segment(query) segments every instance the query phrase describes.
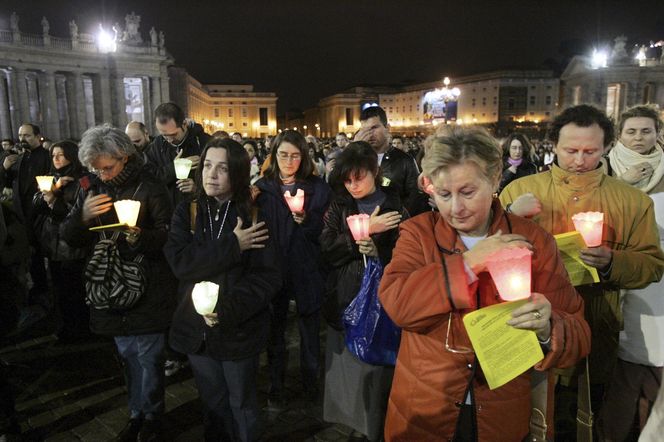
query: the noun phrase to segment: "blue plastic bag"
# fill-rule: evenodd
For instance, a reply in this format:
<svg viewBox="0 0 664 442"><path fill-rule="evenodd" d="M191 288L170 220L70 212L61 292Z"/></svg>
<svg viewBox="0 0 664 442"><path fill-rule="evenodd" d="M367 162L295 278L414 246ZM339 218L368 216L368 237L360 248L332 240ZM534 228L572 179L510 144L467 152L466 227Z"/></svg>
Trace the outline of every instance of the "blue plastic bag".
<svg viewBox="0 0 664 442"><path fill-rule="evenodd" d="M349 351L362 361L369 364L390 366L395 364L400 341L401 332L384 311L378 297L378 290L383 271L383 267L378 259L370 257L367 261L367 266L364 273L360 290L357 295L345 310L342 318L345 326L345 343Z"/></svg>

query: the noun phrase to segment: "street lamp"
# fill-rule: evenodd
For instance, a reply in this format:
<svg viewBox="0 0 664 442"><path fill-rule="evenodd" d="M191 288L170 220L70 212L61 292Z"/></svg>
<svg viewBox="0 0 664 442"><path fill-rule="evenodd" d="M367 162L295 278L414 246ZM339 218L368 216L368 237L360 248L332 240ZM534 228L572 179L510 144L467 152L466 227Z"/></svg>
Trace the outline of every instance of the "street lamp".
<svg viewBox="0 0 664 442"><path fill-rule="evenodd" d="M99 28L99 32L97 35L97 45L99 52L104 54L117 51L116 36L117 35L113 35L104 29L100 23Z"/></svg>
<svg viewBox="0 0 664 442"><path fill-rule="evenodd" d="M591 65L593 69L603 68L607 67L608 56L606 52L602 50L593 49L593 53L591 61Z"/></svg>

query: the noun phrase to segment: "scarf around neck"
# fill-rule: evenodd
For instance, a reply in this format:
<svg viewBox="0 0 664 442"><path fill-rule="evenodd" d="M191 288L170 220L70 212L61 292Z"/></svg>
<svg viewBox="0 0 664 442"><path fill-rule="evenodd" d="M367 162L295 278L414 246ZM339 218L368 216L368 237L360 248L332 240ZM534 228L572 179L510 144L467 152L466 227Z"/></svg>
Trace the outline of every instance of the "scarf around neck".
<svg viewBox="0 0 664 442"><path fill-rule="evenodd" d="M608 155L611 167L615 172L616 178L621 178L629 168L635 167L638 163L647 162L653 167L653 174L649 177L644 178L632 185L646 193L647 193L655 187L664 177L664 151L660 145L656 145L654 150L649 154L641 154L628 148L618 141Z"/></svg>
<svg viewBox="0 0 664 442"><path fill-rule="evenodd" d="M131 155L128 160L124 167L117 176L110 180L105 182L112 187L118 187L123 185L129 181L133 176L139 172L142 167L142 162L137 156Z"/></svg>
<svg viewBox="0 0 664 442"><path fill-rule="evenodd" d="M517 160L513 159L510 157L507 158L508 163L512 166L517 166L517 167L521 165L523 161L523 158Z"/></svg>

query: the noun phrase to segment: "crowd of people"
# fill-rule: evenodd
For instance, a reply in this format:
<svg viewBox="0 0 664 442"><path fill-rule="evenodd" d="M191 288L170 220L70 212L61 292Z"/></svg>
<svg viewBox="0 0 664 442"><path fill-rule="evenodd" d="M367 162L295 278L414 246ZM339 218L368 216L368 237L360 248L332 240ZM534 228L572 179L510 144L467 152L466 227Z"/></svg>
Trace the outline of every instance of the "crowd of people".
<svg viewBox="0 0 664 442"><path fill-rule="evenodd" d="M155 137L142 122L130 122L124 130L106 125L89 128L78 142L62 139L45 146L38 126L25 122L18 131L18 142L3 139L0 157L0 187L3 191L0 220L0 336L19 335L49 313L60 316L58 338L64 342L86 339L91 334L112 338L127 381L129 421L116 440L162 440L165 377L190 364L202 404L205 440L259 441L263 430L261 408L278 411L286 408L285 378L288 356L285 334L289 307L293 302L299 337L300 381L308 401L323 400L323 419L351 427L350 440L397 440L514 441L551 439L566 419L578 422L578 440L628 441L642 431L641 440L654 441L664 424L664 395L661 384L664 361L664 285L664 148L659 110L643 105L625 110L616 126L600 110L583 104L563 110L551 123L547 140L532 140L517 132L500 141L481 127L444 125L428 138L392 135L384 110L374 105L361 111L359 132L322 140L289 129L258 141L222 131L209 135L173 102L155 108ZM462 320L467 313L503 302L486 267L489 256L515 247L532 251L532 293L525 303L510 314L509 326L534 332L545 358L498 389L490 389ZM383 311L402 332L396 362L378 365L363 361L348 344L344 314L368 280L366 258L381 264L380 287L375 294ZM601 246L581 248L578 259L597 272L598 282L574 286L553 235L574 231L573 215L591 210L605 214ZM8 433L19 432L12 389L0 371L0 399ZM266 350L270 382L267 405L257 401L258 357ZM136 223L122 224L115 203L122 200L140 201ZM193 293L212 283L217 298L210 309L202 313ZM369 218L367 234L358 238L347 220L357 214ZM192 168L185 178L176 170L175 161L187 159ZM543 399L535 403L535 379L544 379ZM303 195L303 206L295 208L289 203L294 195ZM53 177L46 186L36 183L40 176ZM327 337L321 349L321 325Z"/></svg>

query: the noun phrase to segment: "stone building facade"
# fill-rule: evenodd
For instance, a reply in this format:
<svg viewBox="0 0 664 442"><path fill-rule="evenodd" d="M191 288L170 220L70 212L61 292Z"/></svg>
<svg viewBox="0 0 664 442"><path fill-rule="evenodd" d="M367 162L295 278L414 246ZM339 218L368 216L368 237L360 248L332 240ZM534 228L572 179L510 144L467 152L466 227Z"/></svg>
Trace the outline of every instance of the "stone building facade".
<svg viewBox="0 0 664 442"><path fill-rule="evenodd" d="M25 121L41 126L43 135L54 140L67 138L78 139L87 128L102 123L108 123L122 128L128 121L136 120L148 123L153 122L152 111L158 105L169 100L168 66L173 65L173 59L166 51L164 34L152 28L145 42L139 31L140 17L132 13L125 17L125 30L117 28L105 34L105 40L92 35L79 33L77 24L72 20L69 24L70 35L66 38L51 36L48 19L42 18L42 35L30 34L20 31L18 15L12 13L9 30L0 30L0 135L4 138L16 138L19 126Z"/></svg>

